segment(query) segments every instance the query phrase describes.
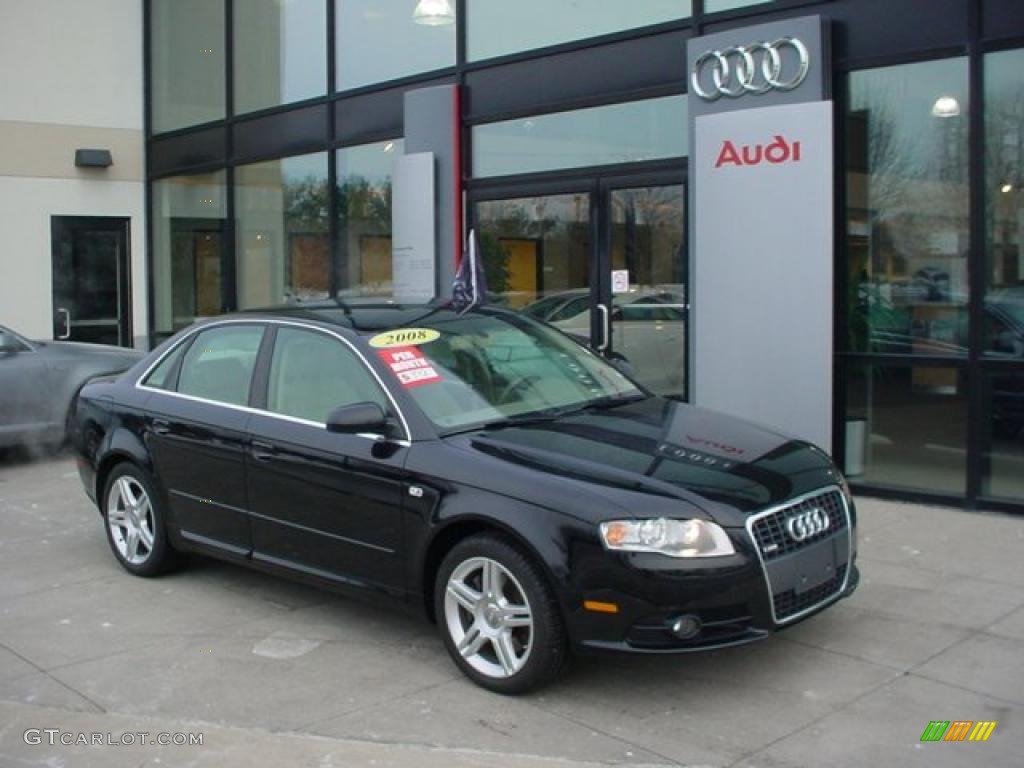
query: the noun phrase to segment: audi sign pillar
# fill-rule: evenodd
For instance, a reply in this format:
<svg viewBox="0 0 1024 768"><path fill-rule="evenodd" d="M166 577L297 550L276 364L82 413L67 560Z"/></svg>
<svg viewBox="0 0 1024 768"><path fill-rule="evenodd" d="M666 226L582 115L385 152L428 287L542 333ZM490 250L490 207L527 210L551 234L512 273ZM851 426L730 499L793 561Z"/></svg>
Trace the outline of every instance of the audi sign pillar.
<svg viewBox="0 0 1024 768"><path fill-rule="evenodd" d="M691 312L690 396L694 403L762 423L831 449L833 344L833 177L834 159L828 22L818 15L727 31L689 40L687 54L690 125L690 280Z"/></svg>

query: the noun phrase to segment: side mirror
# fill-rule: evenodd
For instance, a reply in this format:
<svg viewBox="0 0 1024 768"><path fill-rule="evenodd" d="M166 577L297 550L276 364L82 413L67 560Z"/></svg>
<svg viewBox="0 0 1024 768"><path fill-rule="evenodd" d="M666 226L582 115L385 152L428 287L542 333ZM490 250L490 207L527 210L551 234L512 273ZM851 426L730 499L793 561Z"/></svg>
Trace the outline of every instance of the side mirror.
<svg viewBox="0 0 1024 768"><path fill-rule="evenodd" d="M328 432L339 434L357 434L364 433L390 435L392 424L384 410L379 404L371 402L363 402L337 408L328 415L326 426Z"/></svg>

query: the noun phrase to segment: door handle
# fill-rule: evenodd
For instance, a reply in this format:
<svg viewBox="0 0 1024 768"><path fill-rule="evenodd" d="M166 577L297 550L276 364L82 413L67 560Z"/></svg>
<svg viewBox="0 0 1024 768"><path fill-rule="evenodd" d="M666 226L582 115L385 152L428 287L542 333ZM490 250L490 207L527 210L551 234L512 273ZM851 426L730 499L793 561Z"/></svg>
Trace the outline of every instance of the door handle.
<svg viewBox="0 0 1024 768"><path fill-rule="evenodd" d="M610 330L609 326L610 320L610 313L609 309L605 304L601 303L596 305L601 317L599 322L600 332L600 340L596 347L597 351L604 353L608 350L610 341Z"/></svg>
<svg viewBox="0 0 1024 768"><path fill-rule="evenodd" d="M58 340L66 340L70 338L71 334L71 318L70 311L65 308L57 308L55 314L59 315L63 314L64 318L63 327L63 332L60 332L59 325L55 335Z"/></svg>
<svg viewBox="0 0 1024 768"><path fill-rule="evenodd" d="M170 433L171 429L168 421L161 419L154 419L152 423L152 431L159 435L166 435Z"/></svg>
<svg viewBox="0 0 1024 768"><path fill-rule="evenodd" d="M255 460L264 462L273 460L277 453L275 447L271 444L260 441L253 441L251 444L251 455Z"/></svg>

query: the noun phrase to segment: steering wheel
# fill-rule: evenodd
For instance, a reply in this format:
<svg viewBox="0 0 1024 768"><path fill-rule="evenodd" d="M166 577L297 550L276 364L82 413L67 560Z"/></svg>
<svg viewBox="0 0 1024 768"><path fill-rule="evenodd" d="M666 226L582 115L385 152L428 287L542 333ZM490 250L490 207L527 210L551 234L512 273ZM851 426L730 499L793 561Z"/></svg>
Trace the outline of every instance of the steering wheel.
<svg viewBox="0 0 1024 768"><path fill-rule="evenodd" d="M535 374L519 375L502 388L497 399L497 404L505 404L518 391L541 379L541 377Z"/></svg>

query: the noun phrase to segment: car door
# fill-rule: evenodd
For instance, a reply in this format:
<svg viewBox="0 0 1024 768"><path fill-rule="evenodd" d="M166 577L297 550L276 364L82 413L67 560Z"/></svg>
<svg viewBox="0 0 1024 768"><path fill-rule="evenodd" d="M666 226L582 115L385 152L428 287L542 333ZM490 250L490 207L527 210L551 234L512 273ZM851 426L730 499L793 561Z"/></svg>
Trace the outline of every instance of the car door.
<svg viewBox="0 0 1024 768"><path fill-rule="evenodd" d="M253 558L297 569L337 581L399 593L405 588L401 555L404 466L408 450L407 442L329 433L324 426L329 413L337 407L363 402L376 402L393 415L396 410L378 380L348 342L331 333L310 327L279 325L275 328L272 353L262 368L263 413L254 414L249 424L251 442L246 476L252 514Z"/></svg>
<svg viewBox="0 0 1024 768"><path fill-rule="evenodd" d="M12 333L0 328L0 443L5 436L12 439L14 435L28 437L32 433L41 433L53 426L52 409L50 405L50 386L48 370L41 354Z"/></svg>
<svg viewBox="0 0 1024 768"><path fill-rule="evenodd" d="M188 345L173 353L143 383L155 392L146 404L147 438L157 477L167 494L172 519L184 539L243 556L251 551L250 525L247 514L244 452L253 374L264 331L262 323L232 323L208 328L196 334Z"/></svg>

